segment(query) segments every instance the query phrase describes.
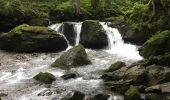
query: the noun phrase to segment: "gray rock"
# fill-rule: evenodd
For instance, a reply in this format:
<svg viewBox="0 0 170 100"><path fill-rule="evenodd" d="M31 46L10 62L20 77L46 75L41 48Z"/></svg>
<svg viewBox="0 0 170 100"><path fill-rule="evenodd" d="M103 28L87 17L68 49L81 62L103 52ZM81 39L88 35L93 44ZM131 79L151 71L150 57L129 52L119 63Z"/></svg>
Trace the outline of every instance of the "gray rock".
<svg viewBox="0 0 170 100"><path fill-rule="evenodd" d="M55 67L66 69L68 69L74 67L86 65L91 64L91 62L88 57L86 53L85 49L80 43L79 45L69 50L62 55L50 66Z"/></svg>

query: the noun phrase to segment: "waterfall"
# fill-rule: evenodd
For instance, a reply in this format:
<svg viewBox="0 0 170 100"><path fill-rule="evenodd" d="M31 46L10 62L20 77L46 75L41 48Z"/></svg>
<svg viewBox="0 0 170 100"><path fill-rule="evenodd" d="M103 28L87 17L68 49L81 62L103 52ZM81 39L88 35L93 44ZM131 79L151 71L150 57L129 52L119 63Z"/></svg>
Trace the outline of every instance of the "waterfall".
<svg viewBox="0 0 170 100"><path fill-rule="evenodd" d="M69 23L73 24L75 34L76 32L75 41L75 46L77 46L78 45L80 40L80 36L82 24L82 22L71 22ZM54 24L50 26L49 27L49 28L56 31L56 32L63 33L62 36L64 33L63 32L64 28L63 25L64 27L63 23L56 23L58 24ZM68 41L66 37L64 36L67 41ZM69 42L68 43L69 45Z"/></svg>
<svg viewBox="0 0 170 100"><path fill-rule="evenodd" d="M49 27L49 28L58 32L61 32L62 34L61 27L63 31L62 25L64 24L60 23L57 23L59 24L54 24L50 26Z"/></svg>
<svg viewBox="0 0 170 100"><path fill-rule="evenodd" d="M82 24L82 22L78 22L80 23L75 23L74 26L74 30L76 34L76 35L75 42L76 40L75 46L77 46L78 45L80 40L80 36Z"/></svg>
<svg viewBox="0 0 170 100"><path fill-rule="evenodd" d="M109 24L111 23L104 22L100 22L101 26L102 25L106 32L106 34L108 38L108 47L107 52L120 55L123 56L134 59L138 59L141 60L142 58L139 54L138 50L136 49L138 49L136 45L133 45L128 43L124 43L124 42L121 35L118 30L119 29L113 28L108 26L108 24Z"/></svg>

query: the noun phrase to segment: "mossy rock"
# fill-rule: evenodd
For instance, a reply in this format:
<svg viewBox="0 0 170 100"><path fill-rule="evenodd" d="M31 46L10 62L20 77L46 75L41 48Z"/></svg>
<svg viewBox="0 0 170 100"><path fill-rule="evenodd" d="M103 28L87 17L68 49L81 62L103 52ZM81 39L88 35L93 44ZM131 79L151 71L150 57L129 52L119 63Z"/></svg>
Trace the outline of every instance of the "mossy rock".
<svg viewBox="0 0 170 100"><path fill-rule="evenodd" d="M140 94L137 88L137 87L131 85L129 89L125 92L125 95L124 100L143 100L140 98Z"/></svg>
<svg viewBox="0 0 170 100"><path fill-rule="evenodd" d="M146 58L149 58L151 56L155 56L164 54L169 51L170 51L170 40L169 42L170 38L170 31L168 30L165 31L156 33L154 36L153 36L146 42L144 44L139 50L140 55L141 55Z"/></svg>
<svg viewBox="0 0 170 100"><path fill-rule="evenodd" d="M79 45L69 50L62 55L50 66L55 67L66 69L68 69L74 67L86 65L91 64L91 62L88 57L86 53L85 48L84 49L83 45L79 44Z"/></svg>
<svg viewBox="0 0 170 100"><path fill-rule="evenodd" d="M164 66L169 66L170 64L170 53L169 52L164 55L154 56L152 56L147 59L145 59L139 62L139 64L145 67L149 66L154 64Z"/></svg>
<svg viewBox="0 0 170 100"><path fill-rule="evenodd" d="M59 34L58 34L54 31L46 27L38 26L31 26L24 24L15 28L9 32L8 33L4 33L0 34L0 49L11 51L22 52L39 52L60 51L65 50L68 46L67 42L63 36Z"/></svg>
<svg viewBox="0 0 170 100"><path fill-rule="evenodd" d="M115 71L123 67L124 66L125 66L127 65L123 62L119 61L113 64L109 67L108 71L111 72Z"/></svg>
<svg viewBox="0 0 170 100"><path fill-rule="evenodd" d="M40 73L33 77L35 79L46 84L50 84L54 81L56 80L55 76L50 73L46 72L45 73L41 72Z"/></svg>
<svg viewBox="0 0 170 100"><path fill-rule="evenodd" d="M106 36L105 31L101 24L100 25L99 21L93 20L87 20L83 22L81 32L80 39L80 43L86 47L86 48L99 49L106 47L108 43L107 34Z"/></svg>

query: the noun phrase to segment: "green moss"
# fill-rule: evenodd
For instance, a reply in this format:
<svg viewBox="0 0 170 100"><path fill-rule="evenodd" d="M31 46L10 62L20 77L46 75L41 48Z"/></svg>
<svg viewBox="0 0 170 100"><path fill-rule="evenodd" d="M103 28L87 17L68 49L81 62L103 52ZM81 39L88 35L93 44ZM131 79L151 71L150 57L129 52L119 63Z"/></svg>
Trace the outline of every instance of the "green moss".
<svg viewBox="0 0 170 100"><path fill-rule="evenodd" d="M145 59L138 63L142 64L141 65L146 67L147 66L155 64L158 65L165 66L169 66L170 64L170 53L166 53L165 55L153 56L147 59Z"/></svg>
<svg viewBox="0 0 170 100"><path fill-rule="evenodd" d="M123 62L118 61L118 62L115 63L111 65L108 71L111 72L115 71L123 67L124 66L125 66L127 65Z"/></svg>
<svg viewBox="0 0 170 100"><path fill-rule="evenodd" d="M46 72L45 73L41 72L40 73L33 77L35 79L46 84L50 84L54 81L56 80L55 76L50 73Z"/></svg>
<svg viewBox="0 0 170 100"><path fill-rule="evenodd" d="M125 96L124 100L142 100L140 97L139 92L137 88L133 86L129 86L131 87L125 92Z"/></svg>
<svg viewBox="0 0 170 100"><path fill-rule="evenodd" d="M159 55L164 54L168 51L169 51L169 47L166 45L168 45L168 41L170 38L170 31L168 30L165 31L157 33L154 35L145 43L144 44L139 50L141 55L147 58L151 56L155 56Z"/></svg>

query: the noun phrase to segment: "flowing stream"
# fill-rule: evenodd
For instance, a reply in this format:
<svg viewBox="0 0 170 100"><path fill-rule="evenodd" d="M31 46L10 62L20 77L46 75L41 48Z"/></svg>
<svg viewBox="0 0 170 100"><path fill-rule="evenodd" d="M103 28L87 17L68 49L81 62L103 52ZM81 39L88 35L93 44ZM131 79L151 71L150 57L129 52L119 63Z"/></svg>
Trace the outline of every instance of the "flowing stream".
<svg viewBox="0 0 170 100"><path fill-rule="evenodd" d="M53 100L59 100L72 92L70 91L76 90L80 91L88 95L94 95L98 93L108 92L111 96L110 100L123 100L122 96L118 94L112 93L103 89L102 81L100 78L104 70L110 67L110 65L117 61L122 61L129 65L134 62L142 59L137 50L137 46L130 44L124 43L122 38L118 30L114 28L109 27L107 23L101 22L101 24L105 30L108 37L108 48L100 50L96 50L86 49L86 51L92 63L91 65L83 66L77 68L73 68L69 71L78 73L81 76L75 79L64 80L59 77L63 75L68 72L64 70L59 69L50 67L51 64L65 52L68 50L62 52L56 53L34 53L30 54L24 53L25 54L17 53L9 53L4 51L0 51L0 93L4 93L8 95L1 98L4 100L51 100L53 97ZM50 72L58 78L51 86L42 84L33 79L33 75L34 76L40 72ZM82 23L74 23L74 29L77 34L75 39L76 43L75 45L78 45L80 40L80 36ZM48 27L58 32L62 33L62 23L60 24L55 24ZM70 45L68 48L72 48Z"/></svg>

